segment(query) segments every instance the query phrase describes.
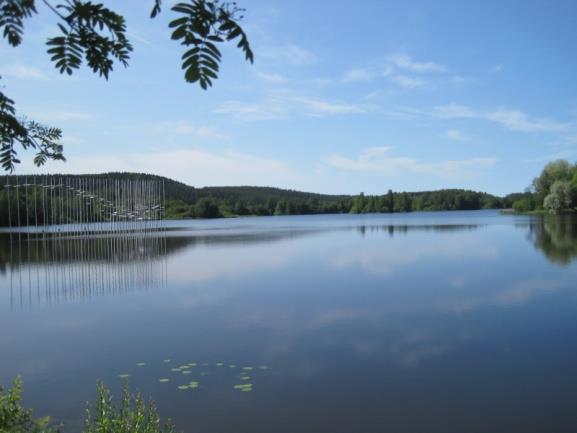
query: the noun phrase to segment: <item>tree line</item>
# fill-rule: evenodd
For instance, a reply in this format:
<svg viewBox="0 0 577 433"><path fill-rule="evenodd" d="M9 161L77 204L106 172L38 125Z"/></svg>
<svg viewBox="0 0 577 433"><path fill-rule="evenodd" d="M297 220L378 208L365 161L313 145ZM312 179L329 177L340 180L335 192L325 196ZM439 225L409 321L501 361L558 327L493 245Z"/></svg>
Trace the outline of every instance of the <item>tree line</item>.
<svg viewBox="0 0 577 433"><path fill-rule="evenodd" d="M413 192L394 192L390 189L382 195L332 195L311 193L268 187L240 186L230 187L210 187L196 188L174 180L153 175L134 173L108 173L95 175L64 175L32 176L2 176L0 194L0 225L8 226L8 188L4 188L5 184L46 183L58 184L67 178L83 177L83 179L104 178L115 180L154 180L163 181L166 201L165 216L170 219L185 218L211 218L244 216L298 215L340 213L380 213L453 210L471 210L508 207L512 205L510 199L497 197L486 193L459 189L447 189L435 191ZM25 188L20 188L19 201L21 214L35 216L30 208L26 211ZM15 189L11 188L12 213L16 205ZM28 196L28 205L34 201ZM33 194L31 187L27 194Z"/></svg>
<svg viewBox="0 0 577 433"><path fill-rule="evenodd" d="M548 163L543 169L539 176L534 179L530 187L522 194L517 194L514 198L513 209L518 212L542 211L553 213L574 212L577 207L577 164L571 164L567 161L562 159Z"/></svg>

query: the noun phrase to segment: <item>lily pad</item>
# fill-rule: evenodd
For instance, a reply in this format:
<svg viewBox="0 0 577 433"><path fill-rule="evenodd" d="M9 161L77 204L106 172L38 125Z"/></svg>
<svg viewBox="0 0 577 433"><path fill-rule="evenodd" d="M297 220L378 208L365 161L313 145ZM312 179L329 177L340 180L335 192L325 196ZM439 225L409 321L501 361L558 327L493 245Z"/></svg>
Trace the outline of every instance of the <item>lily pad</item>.
<svg viewBox="0 0 577 433"><path fill-rule="evenodd" d="M250 371L254 369L253 367L249 366L244 366L246 367L241 368L246 371Z"/></svg>
<svg viewBox="0 0 577 433"><path fill-rule="evenodd" d="M164 359L163 362L165 363L169 363L172 361L169 359Z"/></svg>
<svg viewBox="0 0 577 433"><path fill-rule="evenodd" d="M142 367L146 365L146 363L142 362L140 362L136 364L138 367Z"/></svg>
<svg viewBox="0 0 577 433"><path fill-rule="evenodd" d="M181 374L187 375L193 373L189 370L185 370L181 372L183 373Z"/></svg>
<svg viewBox="0 0 577 433"><path fill-rule="evenodd" d="M234 364L230 364L229 367L230 368L232 369L238 367Z"/></svg>
<svg viewBox="0 0 577 433"><path fill-rule="evenodd" d="M179 372L182 370L179 368L171 368L171 371L175 372Z"/></svg>
<svg viewBox="0 0 577 433"><path fill-rule="evenodd" d="M182 390L186 390L190 387L187 385L181 385L177 387L179 388L177 389Z"/></svg>
<svg viewBox="0 0 577 433"><path fill-rule="evenodd" d="M210 374L207 372L201 372L200 375L202 376L206 376Z"/></svg>
<svg viewBox="0 0 577 433"><path fill-rule="evenodd" d="M159 379L160 384L161 383L165 383L170 382L170 379L166 378L163 378Z"/></svg>
<svg viewBox="0 0 577 433"><path fill-rule="evenodd" d="M131 374L126 374L127 373L123 374L119 374L118 377L122 379L125 379L131 377Z"/></svg>
<svg viewBox="0 0 577 433"><path fill-rule="evenodd" d="M215 366L221 367L225 364L221 362L219 362L215 364L217 365Z"/></svg>
<svg viewBox="0 0 577 433"><path fill-rule="evenodd" d="M250 376L240 376L240 380L250 380Z"/></svg>

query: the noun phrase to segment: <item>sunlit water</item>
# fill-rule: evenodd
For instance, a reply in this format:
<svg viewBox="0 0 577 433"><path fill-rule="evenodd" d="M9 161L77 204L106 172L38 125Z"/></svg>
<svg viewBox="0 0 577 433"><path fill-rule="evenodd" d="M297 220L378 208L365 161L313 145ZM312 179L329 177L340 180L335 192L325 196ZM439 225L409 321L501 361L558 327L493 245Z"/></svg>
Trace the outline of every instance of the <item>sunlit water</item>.
<svg viewBox="0 0 577 433"><path fill-rule="evenodd" d="M548 218L502 215L495 211L398 214L394 215L273 217L170 222L162 235L119 246L110 239L64 239L30 242L26 235L0 237L0 383L7 385L19 373L25 382L25 402L38 416L49 414L65 424L65 432L79 432L86 402L93 400L98 379L118 391L126 374L131 387L154 399L162 416L172 418L179 430L202 433L389 432L573 432L577 414L577 221L571 218ZM198 388L177 388L198 381ZM250 393L237 386L252 383Z"/></svg>

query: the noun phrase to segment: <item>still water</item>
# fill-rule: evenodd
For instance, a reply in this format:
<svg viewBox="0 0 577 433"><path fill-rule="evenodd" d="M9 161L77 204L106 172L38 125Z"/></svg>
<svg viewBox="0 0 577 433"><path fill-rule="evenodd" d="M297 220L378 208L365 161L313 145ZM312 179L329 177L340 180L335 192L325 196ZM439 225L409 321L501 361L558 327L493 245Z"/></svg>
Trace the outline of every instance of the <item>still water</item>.
<svg viewBox="0 0 577 433"><path fill-rule="evenodd" d="M7 235L0 236L0 383L6 385L19 373L24 380L25 403L33 407L37 416L49 414L65 424L65 433L79 432L86 402L94 400L96 382L100 380L117 392L124 381L156 401L161 416L172 418L179 431L208 433L383 432L574 432L577 418L577 219L502 215L494 211L475 211L353 216L347 215L245 218L207 221L170 221L164 234L116 248L112 239L61 240L53 247L49 241L29 242L25 235L9 244ZM199 386L182 389L194 381Z"/></svg>

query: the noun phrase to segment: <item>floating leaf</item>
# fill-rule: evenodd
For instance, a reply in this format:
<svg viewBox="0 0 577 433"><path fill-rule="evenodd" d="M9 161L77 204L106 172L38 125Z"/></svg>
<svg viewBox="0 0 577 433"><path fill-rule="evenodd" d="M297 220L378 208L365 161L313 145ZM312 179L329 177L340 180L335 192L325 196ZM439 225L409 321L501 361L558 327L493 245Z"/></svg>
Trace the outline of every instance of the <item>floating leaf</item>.
<svg viewBox="0 0 577 433"><path fill-rule="evenodd" d="M270 368L268 367L269 366L263 365L259 367L261 370L267 370Z"/></svg>
<svg viewBox="0 0 577 433"><path fill-rule="evenodd" d="M235 364L231 364L230 363L229 368L233 369L231 368L236 368L236 365Z"/></svg>
<svg viewBox="0 0 577 433"><path fill-rule="evenodd" d="M169 363L172 361L170 359L166 359L162 361L165 363Z"/></svg>
<svg viewBox="0 0 577 433"><path fill-rule="evenodd" d="M131 377L131 374L119 374L118 377L122 379L125 379Z"/></svg>
<svg viewBox="0 0 577 433"><path fill-rule="evenodd" d="M240 380L250 380L250 376L240 376Z"/></svg>
<svg viewBox="0 0 577 433"><path fill-rule="evenodd" d="M247 366L243 367L243 370L248 371L250 371L254 369L254 368L250 366Z"/></svg>
<svg viewBox="0 0 577 433"><path fill-rule="evenodd" d="M197 363L189 363L188 366L191 367L196 367L197 365Z"/></svg>
<svg viewBox="0 0 577 433"><path fill-rule="evenodd" d="M191 371L187 370L183 371L182 370L182 374L186 375L191 374Z"/></svg>
<svg viewBox="0 0 577 433"><path fill-rule="evenodd" d="M171 368L171 371L175 372L179 372L182 370L179 368Z"/></svg>
<svg viewBox="0 0 577 433"><path fill-rule="evenodd" d="M166 378L163 378L159 379L159 382L162 383L166 383L170 381L170 379Z"/></svg>
<svg viewBox="0 0 577 433"><path fill-rule="evenodd" d="M142 362L140 362L136 364L138 367L142 367L146 365L146 363Z"/></svg>
<svg viewBox="0 0 577 433"><path fill-rule="evenodd" d="M200 375L202 376L206 376L210 374L207 372L201 372Z"/></svg>
<svg viewBox="0 0 577 433"><path fill-rule="evenodd" d="M182 390L186 390L190 387L187 385L181 385L177 387L179 388L177 389Z"/></svg>
<svg viewBox="0 0 577 433"><path fill-rule="evenodd" d="M225 364L221 362L219 362L215 364L217 365L215 366L221 367Z"/></svg>
<svg viewBox="0 0 577 433"><path fill-rule="evenodd" d="M252 388L244 388L240 390L242 391L240 392L252 392Z"/></svg>
<svg viewBox="0 0 577 433"><path fill-rule="evenodd" d="M199 386L199 382L195 381L191 381L189 384L189 388L193 389L197 389Z"/></svg>

